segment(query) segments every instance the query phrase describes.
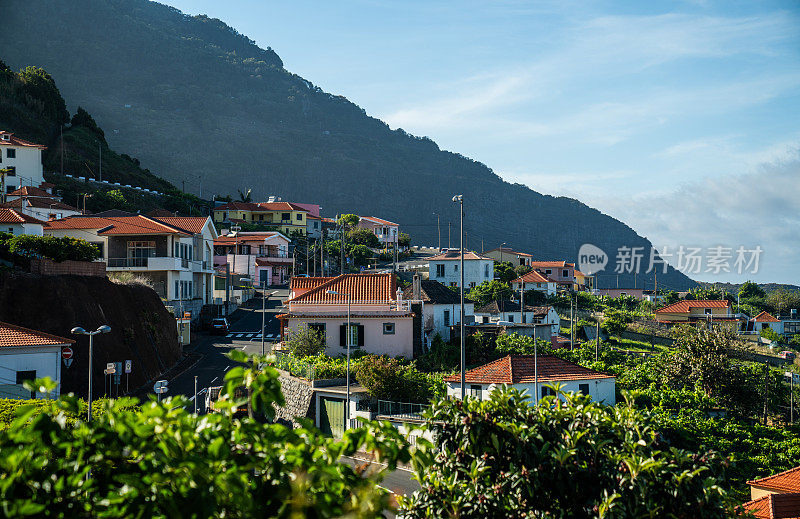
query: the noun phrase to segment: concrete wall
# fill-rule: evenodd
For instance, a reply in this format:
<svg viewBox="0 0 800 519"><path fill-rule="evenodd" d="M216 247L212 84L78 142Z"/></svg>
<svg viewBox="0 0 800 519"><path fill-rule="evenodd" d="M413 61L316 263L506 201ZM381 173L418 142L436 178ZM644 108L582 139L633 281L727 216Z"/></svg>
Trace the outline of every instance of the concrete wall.
<svg viewBox="0 0 800 519"><path fill-rule="evenodd" d="M4 145L0 147L0 153L2 153L2 161L0 161L0 168L15 167L15 176L6 176L6 186L15 186L15 188L26 186L38 187L43 181L42 150L38 148L11 146ZM8 149L15 149L15 158L8 158Z"/></svg>
<svg viewBox="0 0 800 519"><path fill-rule="evenodd" d="M351 318L351 324L360 324L364 326L364 344L362 350L370 354L396 356L400 355L408 358L413 358L413 321L411 317L402 317L394 318L390 317L368 318L359 316ZM287 332L295 331L309 324L326 324L326 354L335 358L346 353L346 348L340 345L340 326L346 323L347 318L326 318L322 316L315 318L292 318L288 319ZM395 334L383 334L383 323L395 323Z"/></svg>
<svg viewBox="0 0 800 519"><path fill-rule="evenodd" d="M279 379L286 404L282 407L274 406L276 411L275 418L275 422L290 425L294 428L301 426L296 417L308 418L312 420L316 420L314 392L310 384L303 380L296 377L293 377L286 372L282 371Z"/></svg>

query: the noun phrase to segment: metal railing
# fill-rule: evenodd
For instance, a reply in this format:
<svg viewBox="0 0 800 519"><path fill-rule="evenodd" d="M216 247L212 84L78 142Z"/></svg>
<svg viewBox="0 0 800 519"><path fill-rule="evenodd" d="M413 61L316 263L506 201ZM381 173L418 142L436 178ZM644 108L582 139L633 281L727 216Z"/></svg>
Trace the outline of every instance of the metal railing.
<svg viewBox="0 0 800 519"><path fill-rule="evenodd" d="M148 267L148 257L133 257L131 258L109 258L107 263L108 267Z"/></svg>
<svg viewBox="0 0 800 519"><path fill-rule="evenodd" d="M388 416L400 418L421 419L420 413L429 406L425 404L396 402L394 401L378 400L377 411L378 415Z"/></svg>

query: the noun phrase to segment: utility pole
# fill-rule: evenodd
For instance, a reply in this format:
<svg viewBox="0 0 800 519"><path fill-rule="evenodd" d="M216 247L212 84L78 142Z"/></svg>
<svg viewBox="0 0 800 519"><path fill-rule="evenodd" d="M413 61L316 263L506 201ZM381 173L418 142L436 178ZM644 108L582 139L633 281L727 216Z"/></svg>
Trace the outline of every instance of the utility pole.
<svg viewBox="0 0 800 519"><path fill-rule="evenodd" d="M61 174L63 177L64 173L64 152L63 129L63 123L61 123L60 126L60 153L60 166Z"/></svg>
<svg viewBox="0 0 800 519"><path fill-rule="evenodd" d="M597 362L599 357L600 335L600 321L598 316L596 324L596 344L595 359Z"/></svg>
<svg viewBox="0 0 800 519"><path fill-rule="evenodd" d="M451 222L448 222L448 249L452 248L451 247Z"/></svg>
<svg viewBox="0 0 800 519"><path fill-rule="evenodd" d="M196 416L197 412L197 380L198 378L195 374L194 379L194 396L193 400L194 406L194 413Z"/></svg>
<svg viewBox="0 0 800 519"><path fill-rule="evenodd" d="M225 316L227 317L229 314L230 289L230 264L226 262L225 267L226 272L225 277L225 290L226 294L225 299Z"/></svg>
<svg viewBox="0 0 800 519"><path fill-rule="evenodd" d="M98 143L99 155L99 161L98 176L99 176L98 180L102 182L102 145L99 141Z"/></svg>
<svg viewBox="0 0 800 519"><path fill-rule="evenodd" d="M525 324L526 320L524 310L524 278L523 280L521 276L520 279L520 302L521 318L521 322ZM534 332L534 336L535 338L535 334Z"/></svg>
<svg viewBox="0 0 800 519"><path fill-rule="evenodd" d="M452 200L459 203L460 209L460 324L460 350L461 370L460 374L461 392L461 400L464 401L466 393L465 386L465 368L466 358L465 351L465 331L464 327L465 313L464 260L464 245L463 222L464 218L463 199L463 195L455 195Z"/></svg>
<svg viewBox="0 0 800 519"><path fill-rule="evenodd" d="M438 243L438 250L441 250L441 238L440 219L440 215L437 213L433 213L437 218L437 227Z"/></svg>
<svg viewBox="0 0 800 519"><path fill-rule="evenodd" d="M261 339L261 355L264 356L265 354L265 312L266 290L266 278L262 283L262 314Z"/></svg>
<svg viewBox="0 0 800 519"><path fill-rule="evenodd" d="M573 298L570 294L570 350L574 350L574 340L575 335L574 330L574 319L573 302Z"/></svg>

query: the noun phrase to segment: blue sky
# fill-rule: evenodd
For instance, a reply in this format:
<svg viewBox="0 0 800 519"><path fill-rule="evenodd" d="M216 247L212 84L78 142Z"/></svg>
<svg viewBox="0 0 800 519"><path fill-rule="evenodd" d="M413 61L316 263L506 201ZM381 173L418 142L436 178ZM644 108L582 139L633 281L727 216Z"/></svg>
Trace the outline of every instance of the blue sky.
<svg viewBox="0 0 800 519"><path fill-rule="evenodd" d="M524 183L543 193L574 197L625 222L658 246L762 246L761 267L757 275L694 275L708 281L741 281L746 278L800 284L800 122L800 4L795 1L578 2L468 1L409 1L269 2L249 0L174 0L166 2L185 12L220 18L264 47L271 46L282 58L286 67L332 93L344 95L376 117L416 135L428 135L442 147L482 161L507 180Z"/></svg>

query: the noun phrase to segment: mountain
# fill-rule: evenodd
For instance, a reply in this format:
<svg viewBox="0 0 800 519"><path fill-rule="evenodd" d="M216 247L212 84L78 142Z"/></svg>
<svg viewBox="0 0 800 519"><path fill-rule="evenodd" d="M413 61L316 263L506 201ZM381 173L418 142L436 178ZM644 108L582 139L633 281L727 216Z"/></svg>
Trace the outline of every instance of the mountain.
<svg viewBox="0 0 800 519"><path fill-rule="evenodd" d="M220 21L203 16L188 16L173 8L145 0L3 0L6 8L0 23L3 33L2 60L16 68L34 64L44 68L54 77L68 103L85 107L105 130L109 144L134 156L158 175L201 195L234 193L252 187L255 199L275 193L285 200L320 203L325 213L353 212L379 216L400 223L417 244L437 243L436 213L441 214L443 243L447 243L447 221L452 222L457 236L458 208L451 200L453 194L464 193L468 246L476 250L495 248L503 242L515 249L531 252L538 259L575 259L581 243L592 243L610 254L612 263L619 246L650 248L650 243L626 225L573 199L540 194L523 185L507 183L486 166L456 153L440 150L434 141L391 128L345 98L327 92L287 70L275 51L261 48ZM696 285L688 277L671 269L657 280L662 287L680 289ZM632 276L619 276L619 287L642 286L642 274L635 282ZM617 284L615 274L599 277L601 286Z"/></svg>

